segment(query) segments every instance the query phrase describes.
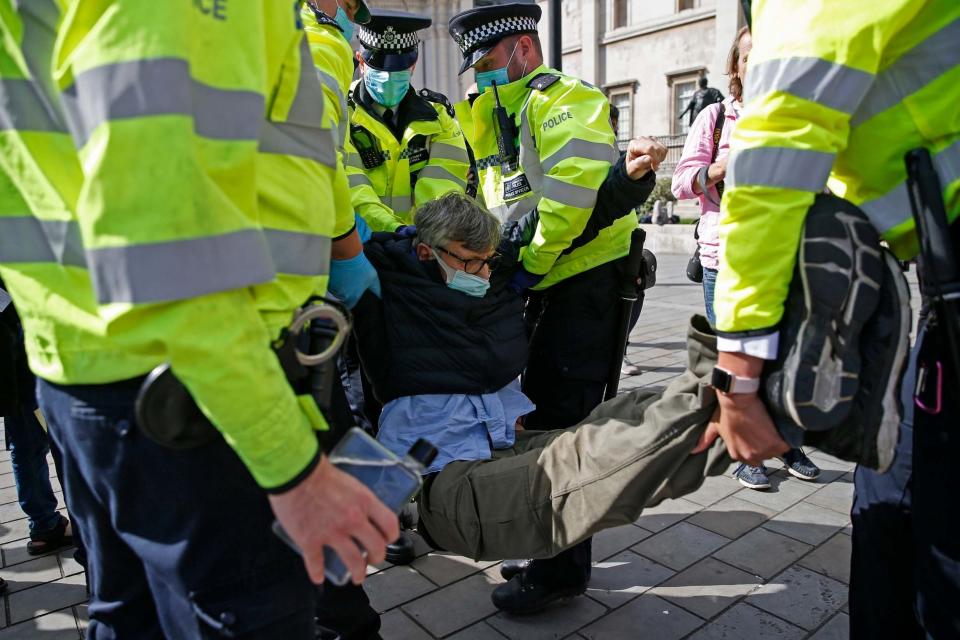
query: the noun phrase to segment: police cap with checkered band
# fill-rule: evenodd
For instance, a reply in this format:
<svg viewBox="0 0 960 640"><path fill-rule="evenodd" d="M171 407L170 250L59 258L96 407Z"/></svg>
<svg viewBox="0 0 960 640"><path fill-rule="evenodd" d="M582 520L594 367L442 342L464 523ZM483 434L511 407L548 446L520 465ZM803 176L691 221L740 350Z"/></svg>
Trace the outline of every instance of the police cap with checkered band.
<svg viewBox="0 0 960 640"><path fill-rule="evenodd" d="M448 27L450 33L458 45L464 57L459 73L461 74L485 57L496 44L505 37L514 35L537 33L537 24L541 16L541 8L535 3L507 3L489 6L477 7L458 14L451 18Z"/></svg>
<svg viewBox="0 0 960 640"><path fill-rule="evenodd" d="M368 24L358 26L357 37L362 46L361 55L366 63L375 69L389 71L399 71L408 69L418 60L418 49L420 41L417 31L431 27L432 21L429 17L405 12L381 9L373 9Z"/></svg>

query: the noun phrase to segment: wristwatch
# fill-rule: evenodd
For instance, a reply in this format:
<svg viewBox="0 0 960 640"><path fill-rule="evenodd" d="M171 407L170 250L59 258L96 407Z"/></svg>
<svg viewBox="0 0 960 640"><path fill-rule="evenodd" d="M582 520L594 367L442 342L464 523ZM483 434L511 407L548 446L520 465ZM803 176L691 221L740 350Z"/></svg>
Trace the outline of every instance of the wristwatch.
<svg viewBox="0 0 960 640"><path fill-rule="evenodd" d="M718 366L714 366L712 373L711 385L720 392L726 394L743 394L754 393L758 391L760 386L760 378L754 378L740 377L735 375L731 372Z"/></svg>

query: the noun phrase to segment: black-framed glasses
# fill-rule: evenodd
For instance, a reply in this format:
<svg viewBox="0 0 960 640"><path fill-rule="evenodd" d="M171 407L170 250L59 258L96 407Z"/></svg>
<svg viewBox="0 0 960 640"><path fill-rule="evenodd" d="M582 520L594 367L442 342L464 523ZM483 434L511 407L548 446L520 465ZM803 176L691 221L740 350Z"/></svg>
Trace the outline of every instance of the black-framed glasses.
<svg viewBox="0 0 960 640"><path fill-rule="evenodd" d="M484 265L487 265L491 271L495 270L500 263L502 257L500 253L495 253L487 259L477 258L466 259L440 246L433 247L446 254L462 263L464 271L469 274L474 275L478 273L482 270Z"/></svg>

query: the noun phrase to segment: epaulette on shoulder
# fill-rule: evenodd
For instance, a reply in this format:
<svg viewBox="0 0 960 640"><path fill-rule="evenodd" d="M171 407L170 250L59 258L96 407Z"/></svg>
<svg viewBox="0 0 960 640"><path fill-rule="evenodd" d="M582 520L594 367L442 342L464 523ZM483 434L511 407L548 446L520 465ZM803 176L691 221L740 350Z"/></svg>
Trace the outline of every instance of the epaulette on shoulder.
<svg viewBox="0 0 960 640"><path fill-rule="evenodd" d="M546 73L541 73L530 80L527 85L530 88L540 91L544 91L555 83L562 77L558 74Z"/></svg>
<svg viewBox="0 0 960 640"><path fill-rule="evenodd" d="M454 108L447 97L441 93L424 88L419 91L419 96L430 102L442 105L451 117L455 117Z"/></svg>

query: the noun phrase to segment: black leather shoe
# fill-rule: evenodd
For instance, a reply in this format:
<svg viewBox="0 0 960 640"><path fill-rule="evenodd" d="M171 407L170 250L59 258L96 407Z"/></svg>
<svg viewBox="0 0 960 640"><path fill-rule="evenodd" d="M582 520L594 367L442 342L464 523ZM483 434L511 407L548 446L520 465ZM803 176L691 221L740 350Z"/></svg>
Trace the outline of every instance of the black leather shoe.
<svg viewBox="0 0 960 640"><path fill-rule="evenodd" d="M400 537L393 543L386 546L386 560L395 565L406 565L411 563L416 559L414 542L407 531L401 531Z"/></svg>
<svg viewBox="0 0 960 640"><path fill-rule="evenodd" d="M504 560L501 564L500 569L500 573L504 580L510 581L515 576L520 574L530 566L532 560L526 559L520 560Z"/></svg>
<svg viewBox="0 0 960 640"><path fill-rule="evenodd" d="M495 588L491 595L492 602L498 609L508 613L520 615L538 613L555 602L568 598L582 595L587 590L587 584L583 583L575 586L559 587L530 580L524 571L513 577L507 582Z"/></svg>

